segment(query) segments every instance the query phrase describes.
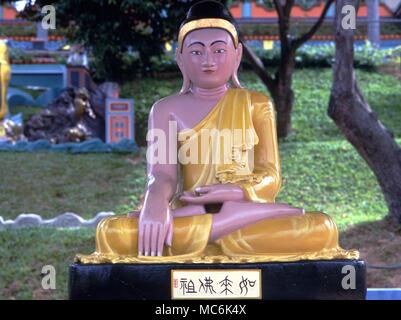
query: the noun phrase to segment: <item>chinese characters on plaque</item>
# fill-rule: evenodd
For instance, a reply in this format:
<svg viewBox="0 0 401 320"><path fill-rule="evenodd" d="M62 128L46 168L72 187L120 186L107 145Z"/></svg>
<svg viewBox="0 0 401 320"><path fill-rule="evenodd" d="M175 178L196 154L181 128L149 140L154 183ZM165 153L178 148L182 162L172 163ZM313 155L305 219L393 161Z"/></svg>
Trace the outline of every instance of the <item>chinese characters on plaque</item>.
<svg viewBox="0 0 401 320"><path fill-rule="evenodd" d="M261 269L223 270L208 270L171 270L171 285L172 299L261 299Z"/></svg>
<svg viewBox="0 0 401 320"><path fill-rule="evenodd" d="M133 100L127 99L108 98L106 101L106 142L110 143L114 143L118 142L123 139L126 139L134 141L134 107Z"/></svg>

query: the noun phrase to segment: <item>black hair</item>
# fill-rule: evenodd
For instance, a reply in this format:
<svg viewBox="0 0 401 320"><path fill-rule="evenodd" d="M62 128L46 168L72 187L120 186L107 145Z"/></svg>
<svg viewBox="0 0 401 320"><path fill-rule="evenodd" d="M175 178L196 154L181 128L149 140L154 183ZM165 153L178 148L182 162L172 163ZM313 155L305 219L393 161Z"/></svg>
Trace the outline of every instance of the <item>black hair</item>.
<svg viewBox="0 0 401 320"><path fill-rule="evenodd" d="M212 0L203 0L195 3L191 6L184 21L181 24L180 28L185 24L191 21L196 20L208 18L218 18L226 20L233 24L239 36L239 28L235 20L232 16L227 8L220 2Z"/></svg>

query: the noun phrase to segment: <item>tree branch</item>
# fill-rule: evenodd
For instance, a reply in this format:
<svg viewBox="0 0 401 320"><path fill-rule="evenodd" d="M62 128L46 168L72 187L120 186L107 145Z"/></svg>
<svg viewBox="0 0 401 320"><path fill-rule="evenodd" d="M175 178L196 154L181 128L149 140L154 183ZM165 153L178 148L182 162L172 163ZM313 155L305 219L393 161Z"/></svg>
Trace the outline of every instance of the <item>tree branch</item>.
<svg viewBox="0 0 401 320"><path fill-rule="evenodd" d="M283 16L284 16L283 9L280 3L279 4L279 0L273 0L273 3L276 11L278 15L279 21L282 20Z"/></svg>
<svg viewBox="0 0 401 320"><path fill-rule="evenodd" d="M239 39L242 44L244 56L248 59L251 65L253 70L261 80L266 86L272 95L274 94L276 86L276 81L267 71L262 61L246 44L246 43L243 38L239 34ZM231 17L235 20L235 19L230 12Z"/></svg>
<svg viewBox="0 0 401 320"><path fill-rule="evenodd" d="M272 95L275 90L275 79L267 72L265 67L263 63L259 57L248 47L242 39L240 39L243 46L244 54L245 56L249 61L254 71L262 81L267 87Z"/></svg>
<svg viewBox="0 0 401 320"><path fill-rule="evenodd" d="M320 27L324 21L325 18L330 7L334 1L335 0L328 0L326 3L321 15L314 25L313 25L309 31L300 37L293 41L292 47L296 50L312 37Z"/></svg>
<svg viewBox="0 0 401 320"><path fill-rule="evenodd" d="M289 26L290 12L294 2L294 0L287 0L284 6L280 3L280 0L273 0L274 4L276 10L278 15L279 32L280 42L283 49L284 47L284 51L289 51L290 47L288 36Z"/></svg>
<svg viewBox="0 0 401 320"><path fill-rule="evenodd" d="M293 6L294 4L294 0L286 0L285 3L286 1L284 8L284 16L289 17Z"/></svg>

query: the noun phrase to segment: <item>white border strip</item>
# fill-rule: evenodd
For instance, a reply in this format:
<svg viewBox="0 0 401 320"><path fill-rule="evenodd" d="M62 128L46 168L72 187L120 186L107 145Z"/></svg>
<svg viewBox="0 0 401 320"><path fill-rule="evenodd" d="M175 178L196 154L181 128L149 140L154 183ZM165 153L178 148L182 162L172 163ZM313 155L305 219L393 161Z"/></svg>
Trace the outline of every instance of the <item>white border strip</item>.
<svg viewBox="0 0 401 320"><path fill-rule="evenodd" d="M51 219L43 219L40 215L34 214L21 214L14 220L4 220L2 216L0 216L0 230L5 229L14 229L28 227L42 227L65 228L80 228L84 227L95 228L102 219L106 217L112 216L115 214L112 212L99 212L93 219L86 220L74 213L67 212Z"/></svg>

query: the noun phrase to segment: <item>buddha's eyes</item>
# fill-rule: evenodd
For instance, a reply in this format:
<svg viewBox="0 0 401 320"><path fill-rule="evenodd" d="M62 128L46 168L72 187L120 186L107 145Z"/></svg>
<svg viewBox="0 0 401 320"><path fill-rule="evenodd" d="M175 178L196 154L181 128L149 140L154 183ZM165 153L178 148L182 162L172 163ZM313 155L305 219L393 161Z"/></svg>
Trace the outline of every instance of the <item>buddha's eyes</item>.
<svg viewBox="0 0 401 320"><path fill-rule="evenodd" d="M190 52L192 55L201 55L201 52L198 50L194 50Z"/></svg>
<svg viewBox="0 0 401 320"><path fill-rule="evenodd" d="M224 53L227 51L224 49L218 49L213 52L215 53Z"/></svg>
<svg viewBox="0 0 401 320"><path fill-rule="evenodd" d="M202 55L202 52L198 50L193 50L189 52L191 53L189 54L194 55ZM215 53L225 53L226 51L226 49L221 49L223 48L219 49L218 49L213 52Z"/></svg>

